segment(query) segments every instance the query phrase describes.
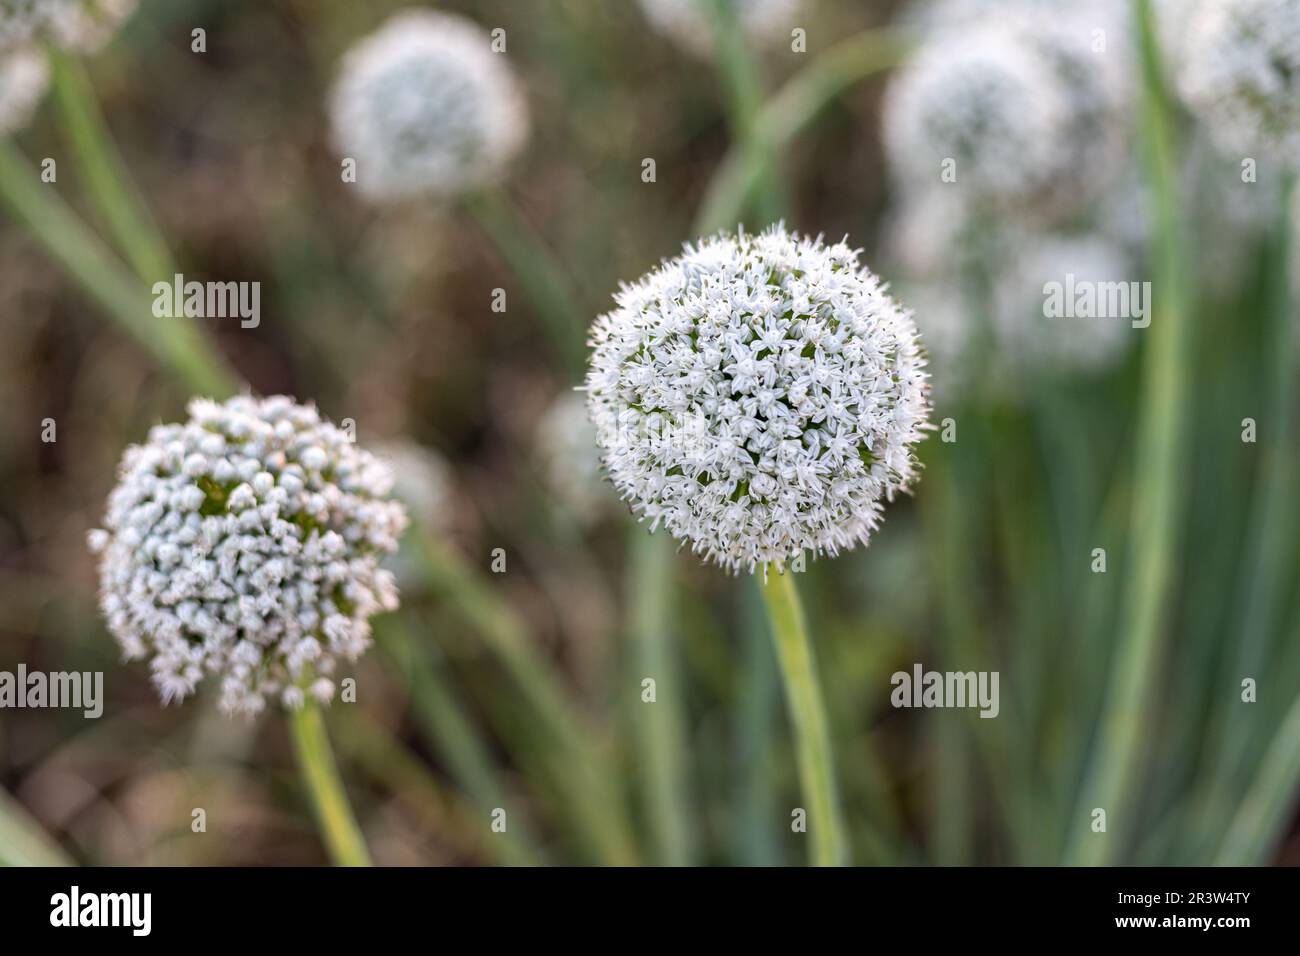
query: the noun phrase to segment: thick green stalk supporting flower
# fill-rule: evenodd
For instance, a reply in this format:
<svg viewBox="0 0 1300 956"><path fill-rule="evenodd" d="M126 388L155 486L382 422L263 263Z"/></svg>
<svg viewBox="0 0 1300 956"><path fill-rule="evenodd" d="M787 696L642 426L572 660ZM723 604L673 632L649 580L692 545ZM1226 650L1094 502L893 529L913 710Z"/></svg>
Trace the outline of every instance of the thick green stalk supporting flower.
<svg viewBox="0 0 1300 956"><path fill-rule="evenodd" d="M760 582L752 581L736 597L739 606L737 628L744 647L740 667L740 690L738 711L736 715L735 768L732 798L735 808L731 841L733 862L747 866L770 866L782 863L780 835L769 823L775 816L775 800L772 785L780 702L774 645L759 633L766 633L767 622Z"/></svg>
<svg viewBox="0 0 1300 956"><path fill-rule="evenodd" d="M1144 379L1137 433L1131 521L1130 586L1122 610L1119 641L1113 656L1098 734L1081 798L1072 821L1075 835L1066 857L1073 863L1108 864L1117 860L1137 824L1143 732L1156 701L1157 664L1167 630L1180 519L1186 498L1187 412L1192 329L1185 301L1187 262L1177 191L1178 163L1172 116L1149 0L1138 0L1137 15L1144 76L1143 128L1154 215L1154 316L1145 334ZM1090 818L1096 808L1106 811L1107 832L1091 832Z"/></svg>
<svg viewBox="0 0 1300 956"><path fill-rule="evenodd" d="M309 703L290 711L289 719L294 749L303 778L309 791L322 835L331 858L337 866L370 866L369 854L343 787L329 743L322 713L315 704Z"/></svg>
<svg viewBox="0 0 1300 956"><path fill-rule="evenodd" d="M808 826L811 834L810 861L817 866L837 866L847 863L847 848L836 783L829 730L806 621L792 572L778 573L772 571L765 576L761 588L769 617L789 709L802 793L807 806Z"/></svg>

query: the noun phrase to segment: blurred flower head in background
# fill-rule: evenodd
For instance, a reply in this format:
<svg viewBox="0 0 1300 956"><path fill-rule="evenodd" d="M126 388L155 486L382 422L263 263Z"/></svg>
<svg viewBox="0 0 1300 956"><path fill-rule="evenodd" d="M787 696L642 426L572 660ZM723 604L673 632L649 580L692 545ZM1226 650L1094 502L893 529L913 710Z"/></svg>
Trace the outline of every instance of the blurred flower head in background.
<svg viewBox="0 0 1300 956"><path fill-rule="evenodd" d="M711 57L715 46L715 28L708 9L713 0L640 0L641 9L654 27L690 53L703 58ZM801 6L801 0L733 0L733 7L739 27L749 41L759 46L769 45L789 36Z"/></svg>
<svg viewBox="0 0 1300 956"><path fill-rule="evenodd" d="M1087 282L1128 282L1148 227L1144 196L1133 172L1130 131L1136 75L1129 5L1110 1L1063 7L1042 0L1000 0L992 5L964 0L936 0L910 6L902 20L920 40L916 55L891 81L884 106L883 139L899 195L888 227L889 243L909 296L919 306L916 318L935 366L938 393L945 401L989 390L1016 401L1025 375L1098 373L1114 365L1129 338L1122 319L1048 319L1044 311L1044 284L1070 275ZM989 290L974 276L992 276Z"/></svg>
<svg viewBox="0 0 1300 956"><path fill-rule="evenodd" d="M992 311L999 360L1017 374L1099 372L1114 366L1134 339L1129 316L1051 316L1046 313L1044 287L1053 282L1065 286L1091 284L1094 290L1128 275L1128 261L1121 247L1096 233L1065 235L1036 235L1000 275L993 291L994 307Z"/></svg>
<svg viewBox="0 0 1300 956"><path fill-rule="evenodd" d="M1068 122L1065 97L1054 82L1049 67L1015 36L995 25L938 37L921 48L891 81L883 115L885 144L894 174L905 193L945 187L958 190L969 202L999 206L1010 203L1026 204L1053 184L1067 158L1066 145ZM955 179L945 183L939 179L946 163Z"/></svg>
<svg viewBox="0 0 1300 956"><path fill-rule="evenodd" d="M104 45L136 8L136 0L5 0L0 6L0 51L41 42L80 52L94 52Z"/></svg>
<svg viewBox="0 0 1300 956"><path fill-rule="evenodd" d="M593 353L586 388L608 475L636 512L707 558L732 571L788 562L807 551L832 554L867 541L879 520L883 500L909 487L919 474L913 447L927 428L927 376L913 320L844 242L828 245L775 227L760 235L721 235L702 240L616 295L617 309L598 318L592 332Z"/></svg>
<svg viewBox="0 0 1300 956"><path fill-rule="evenodd" d="M553 401L542 417L537 428L537 448L547 486L581 523L590 525L615 509L611 506L614 501L603 479L600 456L596 444L596 433L588 414L586 404L581 395L575 392L565 392Z"/></svg>
<svg viewBox="0 0 1300 956"><path fill-rule="evenodd" d="M330 102L335 150L357 163L357 183L365 197L375 200L393 200L425 194L448 198L495 182L526 140L529 120L521 90L503 54L494 52L488 34L464 17L425 10L399 12L346 54Z"/></svg>
<svg viewBox="0 0 1300 956"><path fill-rule="evenodd" d="M1258 149L1293 166L1300 164L1300 0L1204 0L1199 5L1182 44L1178 76L1180 92L1189 107L1203 121L1215 142L1230 156Z"/></svg>
<svg viewBox="0 0 1300 956"><path fill-rule="evenodd" d="M984 389L1007 401L1025 401L1037 378L1102 374L1121 361L1134 340L1130 316L1049 315L1046 305L1048 284L1060 283L1063 295L1090 285L1092 294L1132 275L1132 259L1122 245L1099 232L1055 233L1008 228L984 233L994 274L984 318L979 305L970 301L958 276L934 276L908 290L929 359L936 396L946 402L963 400Z"/></svg>
<svg viewBox="0 0 1300 956"><path fill-rule="evenodd" d="M46 90L49 77L48 64L43 54L35 49L21 49L0 55L0 135L22 128L29 122L36 107Z"/></svg>
<svg viewBox="0 0 1300 956"><path fill-rule="evenodd" d="M129 447L122 458L118 483L109 498L103 529L90 532L91 549L100 554L101 608L127 659L150 657L153 680L164 703L189 697L205 674L221 677L220 707L228 713L256 714L276 694L287 707L301 706L307 693L328 701L339 658L355 660L369 644L369 616L398 606L393 575L377 566L381 557L394 551L407 519L403 507L388 498L393 479L389 469L310 407L282 395L261 399L241 395L222 404L201 398L191 402L186 423L154 426L144 444Z"/></svg>
<svg viewBox="0 0 1300 956"><path fill-rule="evenodd" d="M449 522L448 512L452 505L452 471L446 459L436 451L407 440L391 440L373 446L373 455L389 467L394 477L392 495L405 505L413 522L424 527L437 530L445 528Z"/></svg>
<svg viewBox="0 0 1300 956"><path fill-rule="evenodd" d="M906 192L948 189L974 208L1004 210L1057 222L1076 211L1110 185L1125 161L1132 65L1123 5L1108 2L1063 10L1035 0L1004 0L996 4L997 17L989 18L987 7L964 0L942 0L915 8L909 18L920 30L922 41L916 57L893 79L886 103L884 125L885 144L894 174ZM945 162L952 163L952 179L946 182L939 176Z"/></svg>

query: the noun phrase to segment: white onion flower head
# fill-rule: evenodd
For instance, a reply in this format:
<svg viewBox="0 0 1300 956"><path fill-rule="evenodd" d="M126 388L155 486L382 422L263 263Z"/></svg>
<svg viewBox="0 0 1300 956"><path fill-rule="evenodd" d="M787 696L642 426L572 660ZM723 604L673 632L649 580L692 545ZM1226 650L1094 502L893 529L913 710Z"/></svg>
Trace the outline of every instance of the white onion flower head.
<svg viewBox="0 0 1300 956"><path fill-rule="evenodd" d="M1202 0L1183 45L1182 66L1178 73L1179 91L1191 110L1204 122L1216 143L1229 155L1248 155L1256 149L1293 166L1300 165L1300 0Z"/></svg>
<svg viewBox="0 0 1300 956"><path fill-rule="evenodd" d="M397 200L425 194L447 198L495 182L526 140L528 123L525 101L503 53L492 52L490 36L474 23L460 16L426 10L399 12L346 54L330 102L334 145L339 154L357 161L357 184L366 197L375 200Z"/></svg>
<svg viewBox="0 0 1300 956"><path fill-rule="evenodd" d="M801 237L777 226L760 235L720 235L699 241L615 295L616 309L598 318L589 336L593 351L585 387L607 473L624 499L655 529L660 524L697 553L731 571L783 564L808 552L832 555L866 541L880 520L882 502L909 488L919 475L913 447L928 427L928 383L915 324L848 245Z"/></svg>
<svg viewBox="0 0 1300 956"><path fill-rule="evenodd" d="M137 0L1 0L0 5L0 50L12 49L36 42L47 43L76 52L94 53L105 44L135 9Z"/></svg>
<svg viewBox="0 0 1300 956"><path fill-rule="evenodd" d="M996 205L1021 204L1046 191L1068 160L1069 118L1066 101L1047 63L1011 32L992 25L932 38L893 76L884 105L884 141L891 167L904 190L944 188L963 192L971 202ZM956 181L940 181L942 173L952 170Z"/></svg>
<svg viewBox="0 0 1300 956"><path fill-rule="evenodd" d="M221 708L228 713L256 714L271 700L298 707L308 695L328 701L340 660L354 661L370 644L370 616L397 608L398 596L391 573L379 567L380 558L394 551L407 520L403 507L389 498L393 475L379 460L354 445L346 433L290 398L238 396L223 403L198 398L189 403L187 422L154 426L145 443L126 449L102 528L89 533L90 548L100 555L100 607L127 659L149 658L153 680L164 704L189 697L205 675L219 679Z"/></svg>
<svg viewBox="0 0 1300 956"><path fill-rule="evenodd" d="M0 136L22 128L30 121L37 105L47 89L49 77L48 62L43 52L35 48L20 48L7 53L0 53Z"/></svg>
<svg viewBox="0 0 1300 956"><path fill-rule="evenodd" d="M541 472L550 491L584 524L592 524L610 510L612 499L604 482L600 457L596 444L596 432L588 415L586 402L578 392L562 393L547 409L537 425L537 443Z"/></svg>
<svg viewBox="0 0 1300 956"><path fill-rule="evenodd" d="M712 55L715 45L715 29L709 9L710 0L640 0L640 5L647 19L655 29L695 56L706 58ZM748 41L760 46L771 44L790 36L802 4L800 0L731 0L738 26Z"/></svg>

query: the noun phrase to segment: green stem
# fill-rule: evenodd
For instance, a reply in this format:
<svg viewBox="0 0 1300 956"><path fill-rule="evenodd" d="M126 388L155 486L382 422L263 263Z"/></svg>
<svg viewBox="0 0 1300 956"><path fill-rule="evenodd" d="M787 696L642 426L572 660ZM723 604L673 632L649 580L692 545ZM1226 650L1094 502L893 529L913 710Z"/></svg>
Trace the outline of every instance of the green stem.
<svg viewBox="0 0 1300 956"><path fill-rule="evenodd" d="M425 760L410 750L386 726L356 709L350 719L335 726L338 748L349 764L364 772L407 806L412 814L425 821L433 834L462 854L509 866L537 866L546 862L520 841L510 839L517 826L517 817L511 817L506 832L494 832L489 815L477 801L472 806L461 794L456 793L433 773ZM490 807L505 806L494 802Z"/></svg>
<svg viewBox="0 0 1300 956"><path fill-rule="evenodd" d="M733 138L742 148L756 158L756 189L749 194L753 201L754 211L760 220L757 226L762 227L783 218L787 203L778 169L775 145L767 142L760 136L760 119L764 95L757 62L745 39L745 34L739 22L733 0L708 0L721 76L727 91ZM733 228L737 223L727 223L725 228Z"/></svg>
<svg viewBox="0 0 1300 956"><path fill-rule="evenodd" d="M1291 202L1295 177L1287 175L1267 256L1269 282L1266 351L1273 363L1269 406L1259 419L1265 437L1259 446L1263 456L1253 499L1246 559L1242 564L1240 628L1233 671L1228 675L1235 686L1244 676L1259 679L1265 675L1271 639L1278 634L1284 594L1293 565L1290 559L1296 534L1294 497L1298 476L1294 450L1296 397L1300 387L1296 376L1293 301L1290 288L1291 246ZM1229 721L1228 758L1220 762L1228 777L1240 779L1241 759L1257 754L1249 738L1249 722L1242 719L1250 708L1234 708L1235 719Z"/></svg>
<svg viewBox="0 0 1300 956"><path fill-rule="evenodd" d="M755 118L751 139L733 145L710 182L696 224L696 235L702 235L736 227L746 204L763 179L769 157L775 155L809 124L830 101L859 82L902 61L907 48L893 35L884 31L866 31L831 48L789 81L764 105Z"/></svg>
<svg viewBox="0 0 1300 956"><path fill-rule="evenodd" d="M732 799L735 807L732 841L733 855L738 864L748 866L778 865L781 861L781 846L772 825L774 805L771 782L780 703L773 644L764 636L767 628L762 596L757 582L752 582L740 593L739 630L743 649L737 735L735 747L736 766Z"/></svg>
<svg viewBox="0 0 1300 956"><path fill-rule="evenodd" d="M578 302L571 283L536 230L505 195L495 192L482 192L466 198L465 206L519 281L549 336L553 347L564 368L574 377L579 376L585 362L584 339L589 320L587 312Z"/></svg>
<svg viewBox="0 0 1300 956"><path fill-rule="evenodd" d="M153 315L151 299L141 284L128 275L112 254L64 202L51 184L43 184L35 171L12 143L0 138L0 206L36 240L82 291L164 368L195 393L221 398L236 393L239 379L219 355L208 347L202 335L185 318L158 318Z"/></svg>
<svg viewBox="0 0 1300 956"><path fill-rule="evenodd" d="M981 602L981 574L977 561L979 530L972 522L986 507L989 477L977 450L994 442L990 424L974 409L963 419L964 437L945 450L943 458L931 464L924 492L918 499L923 528L929 542L940 615L939 651L955 671L992 671L998 669L986 633L988 612ZM1014 743L997 720L986 720L969 711L959 724L964 740L954 741L951 725L940 731L937 743L941 748L961 748L966 756L960 764L943 763L936 775L936 806L945 819L935 825L935 847L941 863L971 850L973 831L963 835L961 830L976 825L969 798L962 797L964 786L982 761L986 776L993 782L991 807L1011 841L1008 851L1014 863L1024 863L1030 851L1028 829L1020 824L1026 815L1013 768Z"/></svg>
<svg viewBox="0 0 1300 956"><path fill-rule="evenodd" d="M394 660L395 669L407 684L411 703L426 738L480 812L484 832L494 837L489 844L502 861L510 865L534 865L541 859L536 840L522 814L513 812L506 832L492 835L488 823L490 810L513 805L489 755L489 748L468 717L456 687L441 675L439 662L431 659L437 648L424 646L403 616L389 615L376 622L375 633L380 648Z"/></svg>
<svg viewBox="0 0 1300 956"><path fill-rule="evenodd" d="M79 162L78 171L88 188L89 197L138 276L147 283L171 280L175 272L173 260L159 230L134 188L112 139L89 78L81 61L69 53L52 48L49 53L52 69L53 97L65 132L69 138Z"/></svg>
<svg viewBox="0 0 1300 956"><path fill-rule="evenodd" d="M551 771L552 780L575 829L586 842L589 849L607 863L626 866L636 861L636 853L622 797L605 759L585 729L579 716L571 709L560 680L529 639L526 627L514 614L443 541L423 529L411 546L417 547L429 583L475 629L489 651L505 669L534 712L548 740L558 748L560 760Z"/></svg>
<svg viewBox="0 0 1300 956"><path fill-rule="evenodd" d="M1185 502L1188 417L1186 413L1192 331L1184 299L1187 277L1177 191L1179 169L1172 118L1149 0L1138 0L1137 17L1145 80L1143 129L1148 173L1155 211L1154 288L1163 292L1163 307L1157 297L1143 357L1143 386L1137 431L1131 525L1130 576L1097 739L1079 806L1075 808L1070 860L1088 865L1115 862L1138 825L1138 780L1144 737L1156 699L1156 666L1165 640L1178 539L1178 520ZM1091 832L1091 814L1097 807L1107 812L1107 833Z"/></svg>
<svg viewBox="0 0 1300 956"><path fill-rule="evenodd" d="M1300 696L1292 705L1264 757L1258 775L1236 811L1215 861L1216 865L1237 866L1259 866L1281 836L1295 808L1300 780Z"/></svg>
<svg viewBox="0 0 1300 956"><path fill-rule="evenodd" d="M338 866L370 866L370 858L341 781L329 743L321 710L316 704L309 703L290 711L289 717L294 747L299 766L311 798L320 829L331 858Z"/></svg>
<svg viewBox="0 0 1300 956"><path fill-rule="evenodd" d="M650 827L660 863L673 866L690 865L693 856L690 814L688 810L685 758L689 751L683 724L683 690L670 623L672 542L646 532L640 524L633 526L630 544L629 594L633 645L637 683L648 677L655 680L656 695L654 703L644 703L638 694L635 720L641 765L649 801L648 812Z"/></svg>
<svg viewBox="0 0 1300 956"><path fill-rule="evenodd" d="M0 789L0 866L39 866L43 867L72 866L72 862L21 805L4 791Z"/></svg>
<svg viewBox="0 0 1300 956"><path fill-rule="evenodd" d="M816 672L806 621L792 572L778 573L770 571L761 585L782 674L791 721L802 792L807 806L808 825L811 831L810 861L817 866L838 866L847 862L847 849L836 786L828 722Z"/></svg>

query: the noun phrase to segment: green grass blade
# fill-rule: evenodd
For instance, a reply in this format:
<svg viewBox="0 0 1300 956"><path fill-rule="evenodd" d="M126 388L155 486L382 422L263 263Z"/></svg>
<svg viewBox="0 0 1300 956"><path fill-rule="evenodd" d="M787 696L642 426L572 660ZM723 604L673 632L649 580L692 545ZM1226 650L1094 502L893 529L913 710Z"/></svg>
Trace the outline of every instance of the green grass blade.
<svg viewBox="0 0 1300 956"><path fill-rule="evenodd" d="M74 864L23 807L7 793L0 789L0 866L36 866L43 867L70 866Z"/></svg>
<svg viewBox="0 0 1300 956"><path fill-rule="evenodd" d="M197 328L186 318L159 318L153 315L151 296L143 284L127 273L113 255L60 198L52 184L43 184L38 174L10 141L0 139L0 206L42 246L47 253L99 308L135 340L158 364L194 393L222 399L238 391L238 378L215 349L210 348Z"/></svg>
<svg viewBox="0 0 1300 956"><path fill-rule="evenodd" d="M1187 400L1193 332L1185 300L1188 275L1178 195L1179 170L1172 115L1149 0L1138 0L1137 15L1144 74L1143 133L1154 213L1154 299L1151 326L1145 330L1143 381L1137 430L1128 581L1121 618L1119 643L1111 662L1106 699L1084 789L1074 812L1068 861L1085 864L1105 864L1120 860L1139 824L1139 776L1145 738L1157 692L1156 680L1168 622L1181 516L1185 502L1188 441ZM1092 833L1090 816L1097 807L1107 814L1107 832Z"/></svg>

